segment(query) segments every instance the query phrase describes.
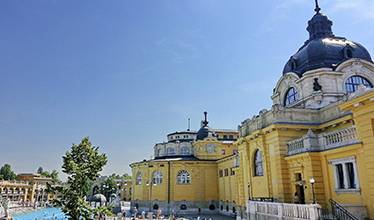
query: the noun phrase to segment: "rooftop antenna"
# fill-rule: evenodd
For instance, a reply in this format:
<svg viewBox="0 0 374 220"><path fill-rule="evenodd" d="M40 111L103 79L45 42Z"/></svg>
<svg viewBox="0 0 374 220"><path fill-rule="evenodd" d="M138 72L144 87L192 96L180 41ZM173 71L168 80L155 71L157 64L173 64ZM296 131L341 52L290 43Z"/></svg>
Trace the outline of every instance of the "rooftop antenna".
<svg viewBox="0 0 374 220"><path fill-rule="evenodd" d="M320 6L319 8L318 0L315 0L315 7L314 11L318 14L321 10Z"/></svg>
<svg viewBox="0 0 374 220"><path fill-rule="evenodd" d="M190 131L190 118L188 118L188 127L187 131Z"/></svg>

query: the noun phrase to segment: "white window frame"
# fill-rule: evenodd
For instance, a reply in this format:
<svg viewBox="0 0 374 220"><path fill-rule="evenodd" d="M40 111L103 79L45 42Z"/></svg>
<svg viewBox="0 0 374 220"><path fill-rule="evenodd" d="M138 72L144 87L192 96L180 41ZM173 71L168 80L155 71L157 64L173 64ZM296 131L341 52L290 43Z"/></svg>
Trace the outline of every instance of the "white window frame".
<svg viewBox="0 0 374 220"><path fill-rule="evenodd" d="M342 158L331 160L328 162L333 165L334 178L335 182L335 191L339 193L343 192L359 192L360 190L360 185L358 175L358 171L357 167L356 158L354 156L350 157ZM354 174L355 188L348 188L349 184L348 185L349 179L346 163L352 163L353 165ZM339 180L336 165L341 164L343 168L344 188L339 188Z"/></svg>
<svg viewBox="0 0 374 220"><path fill-rule="evenodd" d="M162 184L163 178L162 172L160 171L155 171L152 176L152 184L157 185Z"/></svg>
<svg viewBox="0 0 374 220"><path fill-rule="evenodd" d="M187 184L191 184L191 176L189 172L185 170L180 170L177 175L177 183L179 184L183 184L183 185Z"/></svg>

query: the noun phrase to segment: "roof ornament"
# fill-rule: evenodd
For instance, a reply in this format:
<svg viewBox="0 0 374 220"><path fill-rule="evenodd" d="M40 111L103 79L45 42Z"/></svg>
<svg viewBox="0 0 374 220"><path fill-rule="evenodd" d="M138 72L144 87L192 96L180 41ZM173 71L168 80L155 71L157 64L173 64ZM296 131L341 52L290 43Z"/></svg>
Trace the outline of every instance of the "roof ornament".
<svg viewBox="0 0 374 220"><path fill-rule="evenodd" d="M188 118L188 127L187 131L190 131L190 118Z"/></svg>
<svg viewBox="0 0 374 220"><path fill-rule="evenodd" d="M320 6L319 8L318 0L315 0L315 7L314 11L318 14L321 10Z"/></svg>
<svg viewBox="0 0 374 220"><path fill-rule="evenodd" d="M205 110L204 112L204 119L203 123L202 123L205 128L208 124L207 116L207 112Z"/></svg>

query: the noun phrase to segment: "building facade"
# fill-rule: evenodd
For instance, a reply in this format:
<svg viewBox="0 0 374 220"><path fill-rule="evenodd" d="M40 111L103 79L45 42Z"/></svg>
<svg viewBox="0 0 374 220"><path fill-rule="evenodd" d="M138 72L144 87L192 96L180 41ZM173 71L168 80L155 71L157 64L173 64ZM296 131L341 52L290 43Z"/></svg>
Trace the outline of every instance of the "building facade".
<svg viewBox="0 0 374 220"><path fill-rule="evenodd" d="M338 204L358 218L363 219L367 217L374 218L374 201L371 195L371 177L374 173L371 167L373 157L371 150L374 146L372 140L374 133L373 123L374 117L373 101L374 65L367 50L361 44L334 35L332 31L332 23L327 16L322 14L317 4L316 13L308 23L309 38L299 50L289 59L284 68L283 73L274 88L272 97L273 105L271 109L262 111L257 115L242 122L239 127L240 139L235 143L238 147L240 158L239 202L242 206L250 200L263 200L285 203L294 203L303 204L316 202L326 209L330 209L334 204Z"/></svg>
<svg viewBox="0 0 374 220"><path fill-rule="evenodd" d="M233 202L229 196L220 198L218 193L223 189L219 187L218 180L220 173L232 167L234 162L224 165L219 164L233 160L232 156L238 152L234 147L233 143L238 137L238 132L234 130L213 129L208 126L207 115L205 111L205 119L202 123L199 132L189 130L185 131L172 133L167 135L167 142L159 143L154 146L155 157L151 160L146 160L131 164L133 188L132 206L140 210L150 211L161 209L163 213L189 214L190 213L207 213L218 212L220 206L224 203L232 207ZM232 208L227 212L232 212ZM221 169L219 172L218 165Z"/></svg>
<svg viewBox="0 0 374 220"><path fill-rule="evenodd" d="M17 180L13 181L0 181L0 195L4 198L8 200L13 203L19 203L25 205L39 205L51 202L55 196L47 191L47 183L53 184L52 178L43 177L38 174L20 174L17 176Z"/></svg>
<svg viewBox="0 0 374 220"><path fill-rule="evenodd" d="M296 53L286 62L283 72L273 90L271 109L261 110L257 116L244 120L238 127L239 139L235 131L215 130L208 127L206 118L199 131L176 132L168 135L168 142L156 144L154 148L155 155L154 159L131 164L133 175L133 205L140 209L151 210L161 208L170 213L170 209L175 213L211 211L227 214L235 214L244 218L249 216L249 205L264 201L276 203L305 204L317 203L324 209L331 210L338 206L360 219L374 219L374 120L374 64L368 51L359 43L334 35L331 22L316 3L315 14L308 22L307 30L310 36Z"/></svg>

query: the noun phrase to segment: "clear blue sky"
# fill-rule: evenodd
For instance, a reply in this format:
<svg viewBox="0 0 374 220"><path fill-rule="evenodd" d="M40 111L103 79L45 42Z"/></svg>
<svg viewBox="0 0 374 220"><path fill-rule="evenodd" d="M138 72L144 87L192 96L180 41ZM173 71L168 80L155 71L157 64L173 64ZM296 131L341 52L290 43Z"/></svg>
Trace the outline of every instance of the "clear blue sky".
<svg viewBox="0 0 374 220"><path fill-rule="evenodd" d="M164 0L116 0L0 0L0 164L10 163L17 172L33 172L40 166L47 170L60 168L62 162L61 157L72 143L78 143L82 137L87 136L109 156L109 162L103 174L130 172L128 163L151 157L154 143L165 140L165 134L187 128L187 118L191 117L193 129L198 129L203 110L209 111L210 126L217 128L236 128L241 121L271 106L270 96L286 61L307 40L306 23L313 16L314 0L270 0L264 1L242 0L190 0L186 1ZM362 43L370 52L374 52L374 0L320 0L321 9L334 21L333 33Z"/></svg>

